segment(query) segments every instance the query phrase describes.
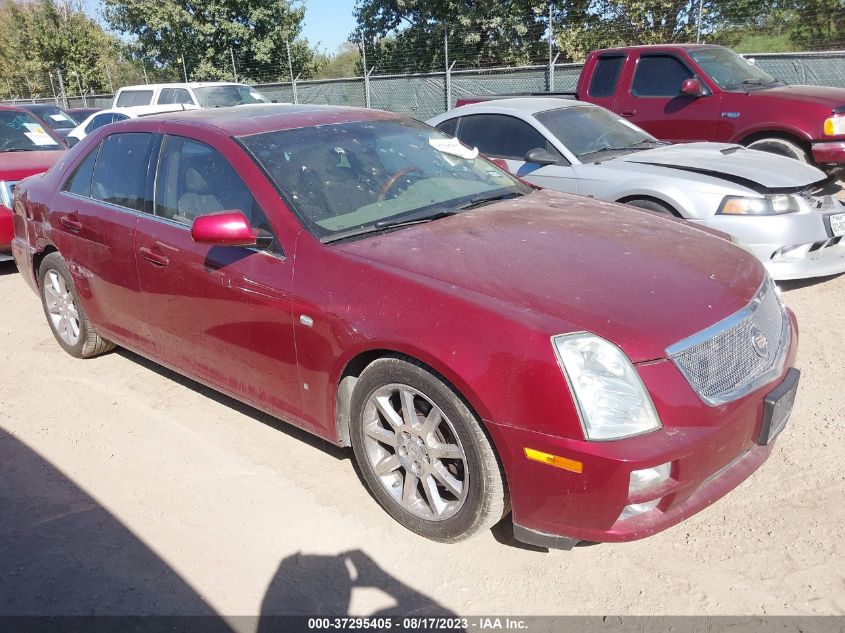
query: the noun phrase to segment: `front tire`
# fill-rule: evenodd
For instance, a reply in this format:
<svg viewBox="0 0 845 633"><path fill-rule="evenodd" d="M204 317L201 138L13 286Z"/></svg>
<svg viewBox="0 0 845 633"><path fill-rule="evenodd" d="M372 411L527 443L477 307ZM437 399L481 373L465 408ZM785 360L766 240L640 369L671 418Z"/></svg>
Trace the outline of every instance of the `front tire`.
<svg viewBox="0 0 845 633"><path fill-rule="evenodd" d="M77 358L90 358L114 349L114 344L100 337L93 329L78 297L74 283L64 259L58 252L52 252L44 258L39 269L39 285L43 308L52 333L62 348L69 354Z"/></svg>
<svg viewBox="0 0 845 633"><path fill-rule="evenodd" d="M489 528L502 519L509 506L505 478L493 447L476 417L457 394L440 378L418 363L406 358L389 357L376 360L362 372L353 392L351 407L351 440L357 463L368 489L382 507L403 526L432 540L450 543L460 541Z"/></svg>
<svg viewBox="0 0 845 633"><path fill-rule="evenodd" d="M627 201L625 204L648 210L664 215L675 217L682 217L675 209L664 203L656 200L648 199L642 198L644 199L635 199Z"/></svg>
<svg viewBox="0 0 845 633"><path fill-rule="evenodd" d="M811 162L808 154L805 149L798 144L792 141L776 137L759 139L747 145L748 149L763 151L794 159L804 163L809 163Z"/></svg>

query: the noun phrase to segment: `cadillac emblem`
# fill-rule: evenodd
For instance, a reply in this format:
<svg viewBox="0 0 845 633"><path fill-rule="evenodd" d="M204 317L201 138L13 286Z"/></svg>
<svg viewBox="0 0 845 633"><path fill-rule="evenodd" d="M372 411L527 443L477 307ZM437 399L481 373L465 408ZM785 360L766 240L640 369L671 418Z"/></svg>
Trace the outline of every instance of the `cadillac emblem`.
<svg viewBox="0 0 845 633"><path fill-rule="evenodd" d="M756 326L752 326L750 333L752 346L756 354L760 357L764 357L768 354L769 343L767 338L760 328Z"/></svg>

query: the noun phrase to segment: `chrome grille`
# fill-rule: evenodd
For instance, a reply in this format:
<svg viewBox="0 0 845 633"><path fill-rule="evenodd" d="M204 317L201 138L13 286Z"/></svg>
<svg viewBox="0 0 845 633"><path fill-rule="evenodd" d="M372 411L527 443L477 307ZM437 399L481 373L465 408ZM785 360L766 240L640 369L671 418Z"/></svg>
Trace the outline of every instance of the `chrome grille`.
<svg viewBox="0 0 845 633"><path fill-rule="evenodd" d="M771 281L767 278L761 289L747 307L721 322L669 348L667 353L703 400L714 405L730 401L768 382L781 370L789 338L789 325L784 308Z"/></svg>

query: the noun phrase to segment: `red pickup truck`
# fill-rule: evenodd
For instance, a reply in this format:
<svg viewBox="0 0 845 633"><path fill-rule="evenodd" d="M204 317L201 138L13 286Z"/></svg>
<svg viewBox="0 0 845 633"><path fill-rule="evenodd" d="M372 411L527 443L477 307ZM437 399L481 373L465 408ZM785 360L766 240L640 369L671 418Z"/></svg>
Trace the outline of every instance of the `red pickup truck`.
<svg viewBox="0 0 845 633"><path fill-rule="evenodd" d="M777 153L815 164L828 171L845 169L845 89L829 87L784 84L747 60L724 47L712 45L679 44L623 47L595 51L589 55L582 70L575 94L557 94L603 106L627 118L660 139L677 142L698 141L730 142ZM459 105L480 99L459 100Z"/></svg>

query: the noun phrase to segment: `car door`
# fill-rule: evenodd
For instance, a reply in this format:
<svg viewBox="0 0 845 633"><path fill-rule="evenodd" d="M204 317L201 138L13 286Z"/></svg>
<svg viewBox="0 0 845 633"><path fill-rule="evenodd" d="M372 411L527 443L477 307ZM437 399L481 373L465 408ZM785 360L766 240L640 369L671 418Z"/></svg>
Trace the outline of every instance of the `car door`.
<svg viewBox="0 0 845 633"><path fill-rule="evenodd" d="M475 114L461 117L457 130L457 138L470 147L477 147L481 153L490 158L503 160L510 172L536 185L566 192L577 192L577 183L572 166L542 134L527 122L508 114ZM559 163L552 165L541 165L534 163L526 163L524 157L527 152L536 148L544 149L557 158Z"/></svg>
<svg viewBox="0 0 845 633"><path fill-rule="evenodd" d="M161 141L151 214L139 220L135 245L140 284L145 296L143 311L155 341L155 356L229 393L278 414L298 419L301 403L291 317L290 289L293 263L286 258L274 229L260 205L237 171L218 149L198 140L167 134ZM240 210L260 233L258 248L196 244L191 237L191 224L195 218L225 210Z"/></svg>
<svg viewBox="0 0 845 633"><path fill-rule="evenodd" d="M628 91L620 93L614 109L621 115L627 118L659 139L680 142L700 141L712 138L720 115L720 95L712 93L708 90L706 95L697 97L680 94L682 81L697 76L685 61L673 53L642 53L636 61Z"/></svg>
<svg viewBox="0 0 845 633"><path fill-rule="evenodd" d="M80 296L90 319L106 338L117 338L131 345L145 348L149 342L149 331L140 315L141 299L134 253L135 228L138 218L143 209L152 138L151 134L134 132L108 135L80 161L52 201L50 219L54 242L67 262Z"/></svg>

